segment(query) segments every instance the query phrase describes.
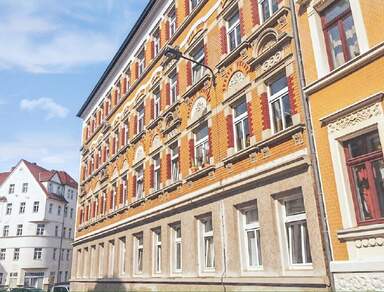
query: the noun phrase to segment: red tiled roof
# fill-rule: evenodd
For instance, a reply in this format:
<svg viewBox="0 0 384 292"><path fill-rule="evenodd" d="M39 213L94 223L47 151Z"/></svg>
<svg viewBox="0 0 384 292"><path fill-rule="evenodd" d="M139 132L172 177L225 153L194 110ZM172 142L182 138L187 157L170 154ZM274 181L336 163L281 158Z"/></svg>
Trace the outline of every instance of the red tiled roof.
<svg viewBox="0 0 384 292"><path fill-rule="evenodd" d="M5 173L0 173L0 185L4 182L11 172L3 172Z"/></svg>
<svg viewBox="0 0 384 292"><path fill-rule="evenodd" d="M77 189L78 185L78 184L69 174L64 171L58 171L58 174L61 181L64 184Z"/></svg>

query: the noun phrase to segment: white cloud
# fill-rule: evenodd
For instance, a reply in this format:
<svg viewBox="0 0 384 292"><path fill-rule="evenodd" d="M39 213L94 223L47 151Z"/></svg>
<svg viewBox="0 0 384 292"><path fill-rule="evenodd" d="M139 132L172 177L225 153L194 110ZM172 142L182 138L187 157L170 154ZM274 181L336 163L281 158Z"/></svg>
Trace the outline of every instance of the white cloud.
<svg viewBox="0 0 384 292"><path fill-rule="evenodd" d="M21 100L20 105L20 109L24 111L30 111L39 110L44 111L48 114L46 114L46 119L48 120L54 118L64 118L68 115L69 111L68 109L63 106L58 104L50 98L39 98L37 99L29 99L31 100L25 99Z"/></svg>

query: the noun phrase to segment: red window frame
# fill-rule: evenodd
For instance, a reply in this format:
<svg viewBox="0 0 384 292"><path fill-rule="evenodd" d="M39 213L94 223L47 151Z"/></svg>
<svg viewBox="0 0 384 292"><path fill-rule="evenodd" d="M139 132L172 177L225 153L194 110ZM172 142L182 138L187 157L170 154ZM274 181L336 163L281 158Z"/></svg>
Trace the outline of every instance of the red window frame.
<svg viewBox="0 0 384 292"><path fill-rule="evenodd" d="M335 69L334 63L332 57L332 50L331 43L328 32L331 27L337 26L342 44L343 55L346 64L351 58L348 48L343 22L344 19L352 15L351 9L349 4L349 8L344 11L329 22L326 21L324 15L327 10L331 9L336 5L338 1L334 1L336 2L332 4L323 11L321 17L322 28L324 36L327 53L328 60L329 64L331 70Z"/></svg>
<svg viewBox="0 0 384 292"><path fill-rule="evenodd" d="M381 149L355 157L351 157L350 151L347 143L360 138L364 139L377 131L370 132L348 140L343 144L347 167L348 171L349 181L352 193L352 197L355 210L355 214L358 225L364 225L384 222L384 216L381 216L380 211L378 195L378 191L374 179L374 175L372 169L372 163L378 160L383 160L383 150ZM360 207L358 197L359 195L356 189L356 183L353 171L353 167L364 164L367 171L368 183L371 191L369 197L367 198L368 204L372 209L371 211L372 215L372 219L368 219L362 220L363 217L360 211Z"/></svg>

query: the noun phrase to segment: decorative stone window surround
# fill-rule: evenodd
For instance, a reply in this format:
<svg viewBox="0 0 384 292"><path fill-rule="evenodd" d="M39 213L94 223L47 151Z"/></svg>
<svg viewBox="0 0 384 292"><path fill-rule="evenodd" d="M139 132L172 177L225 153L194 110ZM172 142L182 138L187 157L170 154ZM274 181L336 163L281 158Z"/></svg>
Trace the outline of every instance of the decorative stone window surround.
<svg viewBox="0 0 384 292"><path fill-rule="evenodd" d="M380 235L379 237L384 237L384 225L381 225L379 233L375 228L366 226L357 226L355 211L352 199L352 193L349 181L342 144L342 142L370 131L377 128L382 145L384 144L384 122L383 103L384 93L380 92L351 105L321 119L322 125L327 127L331 155L333 163L334 174L342 220L343 229L338 231L338 238L342 241L352 241L358 238L361 240L368 239ZM347 244L350 254L356 254L354 249L359 248L357 244Z"/></svg>

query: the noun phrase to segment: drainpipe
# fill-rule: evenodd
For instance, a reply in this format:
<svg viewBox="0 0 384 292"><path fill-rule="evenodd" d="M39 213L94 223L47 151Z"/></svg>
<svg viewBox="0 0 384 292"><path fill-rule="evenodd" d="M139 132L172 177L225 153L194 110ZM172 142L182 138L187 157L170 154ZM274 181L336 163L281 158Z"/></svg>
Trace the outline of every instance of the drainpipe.
<svg viewBox="0 0 384 292"><path fill-rule="evenodd" d="M56 276L56 281L54 281L54 283L58 284L58 281L57 281L60 269L61 262L62 250L63 241L64 233L64 223L65 211L64 213L65 208L67 205L67 203L64 203L63 212L62 222L61 227L60 238L59 251L58 264ZM63 256L64 258L64 254L63 252Z"/></svg>
<svg viewBox="0 0 384 292"><path fill-rule="evenodd" d="M308 142L313 173L313 177L315 182L315 190L317 194L320 217L321 232L324 242L325 249L324 251L326 259L326 269L330 282L331 290L335 291L334 279L332 274L330 271L330 263L332 260L331 245L328 228L328 224L324 201L324 195L322 189L321 181L318 162L316 154L316 147L313 133L313 129L308 97L304 90L306 84L301 47L298 28L295 4L295 0L290 0L289 4L290 6L293 37L295 45L295 49L294 52L299 74L300 92L301 97L304 110L306 127L307 127L308 138Z"/></svg>

